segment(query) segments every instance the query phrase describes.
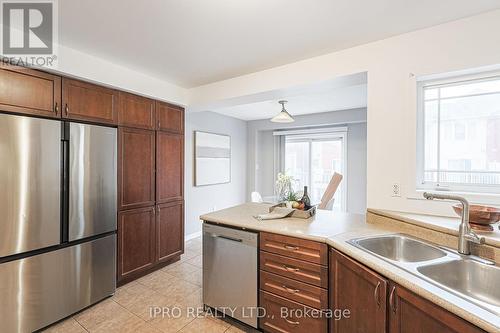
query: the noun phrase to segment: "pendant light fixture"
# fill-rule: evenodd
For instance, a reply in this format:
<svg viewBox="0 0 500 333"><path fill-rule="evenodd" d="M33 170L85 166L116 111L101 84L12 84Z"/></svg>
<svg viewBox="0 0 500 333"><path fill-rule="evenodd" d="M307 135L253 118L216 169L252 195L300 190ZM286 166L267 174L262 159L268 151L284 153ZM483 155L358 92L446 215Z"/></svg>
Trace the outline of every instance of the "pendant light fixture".
<svg viewBox="0 0 500 333"><path fill-rule="evenodd" d="M278 102L278 103L282 105L282 109L280 113L279 113L271 119L271 122L282 123L287 123L294 122L294 120L292 116L286 111L284 104L288 102L286 100L282 100Z"/></svg>

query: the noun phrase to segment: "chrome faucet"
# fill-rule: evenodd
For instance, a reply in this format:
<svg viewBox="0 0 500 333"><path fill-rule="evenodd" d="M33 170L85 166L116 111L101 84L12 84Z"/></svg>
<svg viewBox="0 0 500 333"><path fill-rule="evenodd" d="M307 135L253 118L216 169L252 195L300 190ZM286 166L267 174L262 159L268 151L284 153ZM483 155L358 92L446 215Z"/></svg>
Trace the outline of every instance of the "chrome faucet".
<svg viewBox="0 0 500 333"><path fill-rule="evenodd" d="M470 242L480 244L484 242L484 238L478 236L471 228L469 222L469 204L468 200L462 197L458 196L425 192L424 191L423 195L425 199L431 200L435 199L446 200L452 200L457 201L461 203L463 208L462 210L461 223L459 227L458 252L464 255L471 255L471 249Z"/></svg>

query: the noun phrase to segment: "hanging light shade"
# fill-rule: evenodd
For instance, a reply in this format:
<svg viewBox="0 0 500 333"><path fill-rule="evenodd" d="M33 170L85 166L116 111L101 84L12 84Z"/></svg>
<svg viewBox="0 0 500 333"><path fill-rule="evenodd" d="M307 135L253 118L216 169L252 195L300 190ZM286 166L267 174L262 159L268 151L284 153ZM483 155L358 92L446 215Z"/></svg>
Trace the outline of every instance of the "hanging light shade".
<svg viewBox="0 0 500 333"><path fill-rule="evenodd" d="M286 111L284 104L288 102L284 100L277 102L282 105L282 109L280 113L279 113L271 119L271 122L282 123L287 123L294 122L294 118Z"/></svg>

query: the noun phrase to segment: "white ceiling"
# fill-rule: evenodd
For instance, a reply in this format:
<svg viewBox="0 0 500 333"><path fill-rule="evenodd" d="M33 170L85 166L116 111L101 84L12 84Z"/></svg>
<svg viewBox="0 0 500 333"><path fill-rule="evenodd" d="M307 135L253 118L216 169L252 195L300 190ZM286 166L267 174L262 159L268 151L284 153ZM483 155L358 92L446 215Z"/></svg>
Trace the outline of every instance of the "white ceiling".
<svg viewBox="0 0 500 333"><path fill-rule="evenodd" d="M224 115L246 120L268 119L273 117L281 110L281 106L277 101L283 99L288 101L285 107L289 113L293 116L332 111L335 111L365 107L367 103L367 95L366 72L357 74L339 77L331 80L303 87L297 87L277 92L270 92L258 95L252 102L245 103L240 101L230 106L214 108L213 111Z"/></svg>
<svg viewBox="0 0 500 333"><path fill-rule="evenodd" d="M418 29L473 15L500 7L500 1L496 0L278 0L94 0L78 1L59 0L59 40L64 45L188 88L273 67Z"/></svg>

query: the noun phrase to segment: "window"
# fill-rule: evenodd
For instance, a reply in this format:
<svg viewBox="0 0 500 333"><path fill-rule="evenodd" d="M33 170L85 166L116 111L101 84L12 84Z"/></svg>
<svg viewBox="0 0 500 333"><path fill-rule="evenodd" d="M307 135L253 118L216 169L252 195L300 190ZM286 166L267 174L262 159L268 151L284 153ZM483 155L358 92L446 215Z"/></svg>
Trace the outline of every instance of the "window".
<svg viewBox="0 0 500 333"><path fill-rule="evenodd" d="M427 81L419 83L419 124L418 129L417 188L424 189L443 189L455 191L487 193L500 192L500 76L487 76L481 77L462 77L453 80L439 81Z"/></svg>
<svg viewBox="0 0 500 333"><path fill-rule="evenodd" d="M319 203L335 171L345 176L346 154L345 142L346 138L345 132L339 132L337 133L327 133L304 135L285 135L284 171L295 179L294 189L301 192L304 186L308 186L309 195L313 203ZM346 210L345 180L343 181L338 191L335 195L333 210L342 211Z"/></svg>

